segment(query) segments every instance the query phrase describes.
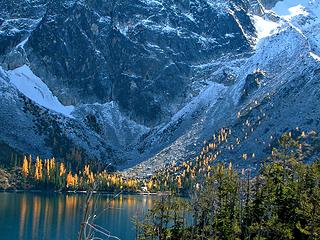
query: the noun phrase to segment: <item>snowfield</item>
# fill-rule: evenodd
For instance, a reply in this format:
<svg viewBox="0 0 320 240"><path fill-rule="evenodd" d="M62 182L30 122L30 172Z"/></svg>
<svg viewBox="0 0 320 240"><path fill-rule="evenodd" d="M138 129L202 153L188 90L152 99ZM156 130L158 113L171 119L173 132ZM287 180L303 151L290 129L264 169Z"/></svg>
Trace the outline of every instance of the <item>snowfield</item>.
<svg viewBox="0 0 320 240"><path fill-rule="evenodd" d="M16 69L7 71L7 73L11 83L16 86L17 89L24 95L38 104L46 108L62 114L68 117L73 118L71 114L74 110L74 106L65 106L61 104L57 97L53 95L53 94L46 84L38 77L36 76L28 66L24 65Z"/></svg>
<svg viewBox="0 0 320 240"><path fill-rule="evenodd" d="M310 12L311 13L318 17L320 16L320 4L319 0L287 0L283 1L279 1L272 10L278 15L286 19L287 20L289 20L296 16L301 15L307 16Z"/></svg>
<svg viewBox="0 0 320 240"><path fill-rule="evenodd" d="M280 24L269 20L259 16L254 15L253 18L255 26L257 33L257 40L259 40L268 36L272 35L275 30L280 26Z"/></svg>

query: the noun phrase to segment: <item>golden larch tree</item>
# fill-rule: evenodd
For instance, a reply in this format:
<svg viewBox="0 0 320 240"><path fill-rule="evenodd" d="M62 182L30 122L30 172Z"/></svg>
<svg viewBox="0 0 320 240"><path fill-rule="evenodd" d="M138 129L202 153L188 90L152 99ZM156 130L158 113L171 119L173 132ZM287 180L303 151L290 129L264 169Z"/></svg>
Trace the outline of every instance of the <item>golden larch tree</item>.
<svg viewBox="0 0 320 240"><path fill-rule="evenodd" d="M28 176L29 174L29 164L26 156L24 156L23 164L22 169L22 173L23 171L24 176Z"/></svg>

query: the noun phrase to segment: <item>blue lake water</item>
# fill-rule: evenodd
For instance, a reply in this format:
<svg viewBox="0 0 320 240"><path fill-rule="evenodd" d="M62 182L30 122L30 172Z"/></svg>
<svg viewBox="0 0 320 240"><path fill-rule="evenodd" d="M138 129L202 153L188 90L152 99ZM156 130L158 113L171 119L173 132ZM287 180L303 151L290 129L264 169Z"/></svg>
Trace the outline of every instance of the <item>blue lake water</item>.
<svg viewBox="0 0 320 240"><path fill-rule="evenodd" d="M80 228L86 196L77 194L62 194L54 193L50 194L38 193L14 193L0 192L0 240L26 239L31 240L54 239L65 240L76 239ZM114 199L111 195L94 195L93 202L96 210L95 212L98 216L96 223L109 231L114 235L123 240L135 239L135 227L132 219L136 217L141 218L151 206L155 196L129 195L122 195Z"/></svg>

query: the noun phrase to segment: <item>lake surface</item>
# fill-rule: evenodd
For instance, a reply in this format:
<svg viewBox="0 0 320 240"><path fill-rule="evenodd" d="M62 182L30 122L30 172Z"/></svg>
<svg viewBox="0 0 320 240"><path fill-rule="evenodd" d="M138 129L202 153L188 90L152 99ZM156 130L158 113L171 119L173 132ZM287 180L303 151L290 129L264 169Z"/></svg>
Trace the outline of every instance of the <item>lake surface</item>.
<svg viewBox="0 0 320 240"><path fill-rule="evenodd" d="M86 198L85 194L64 194L54 193L50 194L38 193L14 193L0 192L0 240L26 239L30 240L53 239L57 239L61 240L70 239L77 239L77 235L79 230L82 217L84 203ZM96 207L96 212L98 216L96 223L110 231L114 235L123 240L135 239L135 228L131 218L143 216L151 206L155 196L129 195L122 195L115 199L110 195L96 195L93 201Z"/></svg>

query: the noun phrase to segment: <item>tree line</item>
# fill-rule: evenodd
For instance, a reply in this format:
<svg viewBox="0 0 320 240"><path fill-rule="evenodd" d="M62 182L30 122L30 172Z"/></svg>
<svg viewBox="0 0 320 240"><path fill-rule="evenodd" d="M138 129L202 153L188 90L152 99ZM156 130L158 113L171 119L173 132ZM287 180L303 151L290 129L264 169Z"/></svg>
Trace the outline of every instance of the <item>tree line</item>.
<svg viewBox="0 0 320 240"><path fill-rule="evenodd" d="M26 189L31 188L41 190L58 190L62 191L73 190L77 190L79 191L92 189L95 185L95 190L100 191L116 192L125 189L128 191L137 192L138 182L136 179L126 178L117 173L112 172L108 172L105 170L99 172L92 170L89 164L85 165L82 170L73 171L70 165L66 164L63 162L59 162L54 158L44 160L39 157L34 158L25 156L21 168L21 172L23 176L24 185Z"/></svg>

